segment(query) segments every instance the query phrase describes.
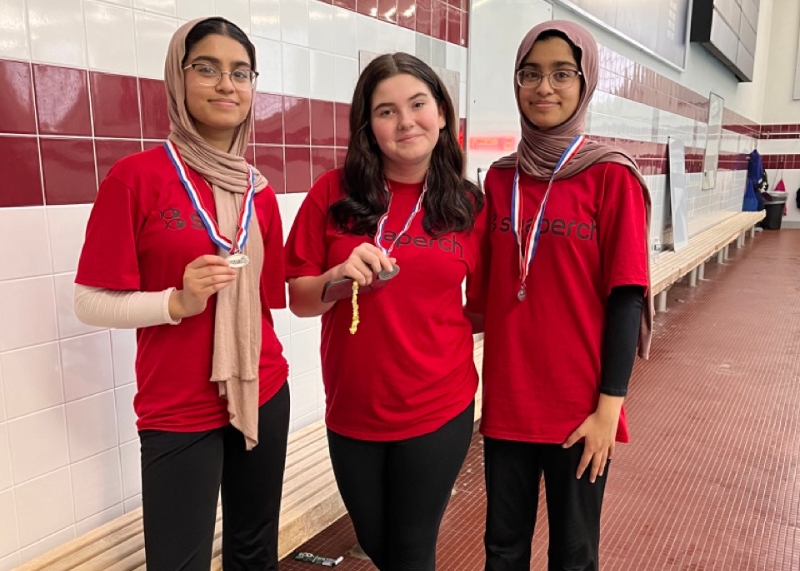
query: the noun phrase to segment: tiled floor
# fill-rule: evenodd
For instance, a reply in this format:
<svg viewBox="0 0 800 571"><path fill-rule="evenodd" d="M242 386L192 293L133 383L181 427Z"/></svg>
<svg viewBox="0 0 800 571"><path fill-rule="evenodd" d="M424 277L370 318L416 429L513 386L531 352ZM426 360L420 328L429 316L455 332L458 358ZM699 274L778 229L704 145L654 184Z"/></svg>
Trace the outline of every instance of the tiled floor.
<svg viewBox="0 0 800 571"><path fill-rule="evenodd" d="M725 265L707 264L704 282L695 289L679 283L669 291L669 313L658 315L651 359L636 365L627 404L633 443L618 447L608 485L603 517L601 554L603 571L800 571L800 256L800 231L761 232L740 251L731 249L733 260ZM483 568L482 537L484 503L480 437L476 435L444 520L440 537L437 568L441 571L477 571ZM346 555L341 571L374 570L370 563L345 554L356 543L349 520L344 517L301 549L326 556ZM530 569L540 571L546 568L546 518L542 507ZM312 571L318 567L288 559L281 563L281 570Z"/></svg>

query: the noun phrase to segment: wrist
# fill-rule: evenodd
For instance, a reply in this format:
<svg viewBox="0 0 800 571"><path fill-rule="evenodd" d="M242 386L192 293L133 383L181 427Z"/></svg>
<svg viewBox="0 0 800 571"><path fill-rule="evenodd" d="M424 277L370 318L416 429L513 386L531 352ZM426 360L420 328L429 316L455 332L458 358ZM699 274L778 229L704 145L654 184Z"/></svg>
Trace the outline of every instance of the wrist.
<svg viewBox="0 0 800 571"><path fill-rule="evenodd" d="M618 419L621 412L622 407L625 397L613 396L605 394L600 394L600 396L595 414L604 418L613 419Z"/></svg>
<svg viewBox="0 0 800 571"><path fill-rule="evenodd" d="M170 295L168 303L168 310L170 318L176 321L178 321L188 316L183 303L183 290L173 289Z"/></svg>

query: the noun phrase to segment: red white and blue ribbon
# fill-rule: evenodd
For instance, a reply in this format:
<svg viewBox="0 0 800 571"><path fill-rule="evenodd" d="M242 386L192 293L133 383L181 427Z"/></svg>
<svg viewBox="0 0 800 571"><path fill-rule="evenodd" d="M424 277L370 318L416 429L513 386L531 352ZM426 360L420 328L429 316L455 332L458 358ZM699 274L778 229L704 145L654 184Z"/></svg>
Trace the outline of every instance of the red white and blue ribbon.
<svg viewBox="0 0 800 571"><path fill-rule="evenodd" d="M523 211L523 200L519 185L519 169L515 171L511 200L511 213L514 224L513 230L519 249L519 269L521 285L520 294L520 299L524 299L525 286L531 262L535 255L538 245L543 217L555 175L576 155L585 142L585 136L582 134L575 137L560 158L550 178L546 192L536 217L524 243L524 250L522 237L524 224Z"/></svg>
<svg viewBox="0 0 800 571"><path fill-rule="evenodd" d="M221 233L216 221L208 212L204 206L201 198L188 174L188 170L176 146L170 140L164 143L168 155L194 207L204 224L211 240L222 249L233 254L242 251L249 235L248 228L253 212L253 201L255 193L255 172L248 164L249 177L248 186L244 194L240 213L237 221L238 229L234 241L232 241Z"/></svg>
<svg viewBox="0 0 800 571"><path fill-rule="evenodd" d="M392 195L387 182L386 187L386 191L389 195L389 200L386 211L381 217L378 222L377 229L374 240L377 247L382 250L384 254L388 257L401 237L405 234L410 227L415 217L422 207L423 199L427 190L427 179L424 184L420 195L415 206L403 227L389 246L388 248L384 248L382 244L382 239L385 227L390 211L392 199Z"/></svg>

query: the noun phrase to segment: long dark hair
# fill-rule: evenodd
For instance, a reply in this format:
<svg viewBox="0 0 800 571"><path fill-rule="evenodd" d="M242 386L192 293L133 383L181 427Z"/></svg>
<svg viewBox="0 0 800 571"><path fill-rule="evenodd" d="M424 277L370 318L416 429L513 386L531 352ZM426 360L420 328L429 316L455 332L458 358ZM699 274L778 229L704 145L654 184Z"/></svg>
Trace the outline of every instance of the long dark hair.
<svg viewBox="0 0 800 571"><path fill-rule="evenodd" d="M208 35L214 34L230 38L238 42L244 47L249 57L251 69L256 71L256 64L255 47L243 30L233 23L221 17L213 17L203 20L194 26L187 36L185 42L185 53L182 65L186 65L186 59L194 46Z"/></svg>
<svg viewBox="0 0 800 571"><path fill-rule="evenodd" d="M345 161L342 183L346 196L332 205L328 213L342 231L357 234L374 234L379 217L386 212L388 198L385 191L385 182L382 164L382 155L371 129L371 111L373 94L382 81L401 74L411 75L427 85L438 106L443 109L446 126L440 130L438 140L433 151L427 177L428 188L423 203L424 210L423 227L430 236L456 231L471 230L474 224L476 213L483 208L484 198L477 186L463 177L464 156L457 140L457 125L453 105L449 95L436 73L420 59L405 53L397 53L380 55L368 65L360 76L354 92L349 120L351 134Z"/></svg>

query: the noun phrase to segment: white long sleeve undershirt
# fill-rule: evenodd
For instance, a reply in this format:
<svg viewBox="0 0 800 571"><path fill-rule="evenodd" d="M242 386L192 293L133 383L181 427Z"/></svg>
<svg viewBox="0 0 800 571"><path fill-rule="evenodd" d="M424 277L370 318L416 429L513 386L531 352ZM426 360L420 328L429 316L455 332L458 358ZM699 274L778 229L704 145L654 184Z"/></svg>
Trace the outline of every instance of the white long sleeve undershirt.
<svg viewBox="0 0 800 571"><path fill-rule="evenodd" d="M74 311L79 320L86 324L99 327L126 329L146 327L165 324L177 325L181 320L173 320L169 313L169 299L174 287L160 292L120 291L75 284Z"/></svg>

